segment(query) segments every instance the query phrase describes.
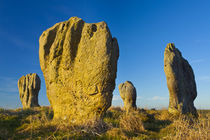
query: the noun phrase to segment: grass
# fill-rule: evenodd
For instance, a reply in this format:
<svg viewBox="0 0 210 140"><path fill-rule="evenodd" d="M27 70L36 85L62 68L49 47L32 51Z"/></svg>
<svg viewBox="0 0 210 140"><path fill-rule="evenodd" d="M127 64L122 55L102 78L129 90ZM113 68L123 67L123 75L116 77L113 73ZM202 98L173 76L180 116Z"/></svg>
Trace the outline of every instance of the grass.
<svg viewBox="0 0 210 140"><path fill-rule="evenodd" d="M59 121L61 122L56 122L52 120L53 116L53 110L49 107L39 107L30 109L22 110L23 109L10 110L0 109L0 139L4 140L13 139L47 139L51 140L58 139L193 139L202 139L207 140L210 136L210 110L199 110L199 119L193 119L192 117L176 116L169 114L167 110L159 110L151 109L153 110L141 109L127 114L119 107L112 107L107 111L103 120L95 122L89 120L85 125L79 126L71 125L67 122Z"/></svg>
<svg viewBox="0 0 210 140"><path fill-rule="evenodd" d="M201 140L206 140L210 139L210 112L206 110L201 110L199 114L200 115L199 119L195 119L191 117L189 118L190 117L181 116L176 120L174 121L173 126L174 124L176 134L174 136L168 135L167 139L179 139L194 140L198 140L203 139Z"/></svg>

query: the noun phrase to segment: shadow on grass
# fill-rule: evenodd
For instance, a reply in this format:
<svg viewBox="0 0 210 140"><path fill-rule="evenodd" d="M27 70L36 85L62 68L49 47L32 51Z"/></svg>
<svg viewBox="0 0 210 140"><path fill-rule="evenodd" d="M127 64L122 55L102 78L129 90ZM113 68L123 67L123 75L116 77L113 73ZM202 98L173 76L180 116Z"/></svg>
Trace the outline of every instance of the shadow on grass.
<svg viewBox="0 0 210 140"><path fill-rule="evenodd" d="M23 109L25 110L20 109L16 110L17 111L11 110L0 109L0 139L5 139L5 140L10 138L10 139L15 137L16 133L16 129L22 125L22 121L26 118L31 115L34 115L40 112L35 110L29 109Z"/></svg>
<svg viewBox="0 0 210 140"><path fill-rule="evenodd" d="M15 138L16 139L25 139L29 138L34 139L82 139L80 140L87 139L103 139L103 134L105 134L108 129L108 127L106 128L92 127L85 126L81 125L69 125L63 122L58 123L58 122L54 124L45 125L41 125L38 127L30 129L25 130L19 133ZM102 129L100 130L97 129Z"/></svg>
<svg viewBox="0 0 210 140"><path fill-rule="evenodd" d="M144 126L146 130L157 132L160 132L160 130L166 127L172 123L172 121L170 120L161 120L157 119L153 116L155 116L155 114L147 114L147 115L149 119L145 121L143 121Z"/></svg>

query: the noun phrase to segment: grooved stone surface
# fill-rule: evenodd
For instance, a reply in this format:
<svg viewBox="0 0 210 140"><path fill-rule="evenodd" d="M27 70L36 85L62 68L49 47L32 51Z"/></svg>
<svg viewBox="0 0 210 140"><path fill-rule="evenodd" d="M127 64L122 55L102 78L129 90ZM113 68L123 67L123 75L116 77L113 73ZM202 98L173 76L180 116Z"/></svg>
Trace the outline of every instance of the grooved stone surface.
<svg viewBox="0 0 210 140"><path fill-rule="evenodd" d="M111 105L112 98L113 94L112 93L115 87L115 81L117 69L117 62L119 55L119 50L116 38L112 38L111 34L107 25L105 22L93 23L94 24L85 23L81 18L73 17L67 21L61 22L56 24L42 33L39 40L39 53L41 69L44 75L47 91L47 95L51 105L52 105L54 112L54 119L70 119L71 122L77 123L81 123L91 119L97 119L102 117L105 112Z"/></svg>
<svg viewBox="0 0 210 140"><path fill-rule="evenodd" d="M41 81L39 77L36 73L32 73L34 74L27 74L26 76L22 76L18 81L18 86L20 98L21 102L22 102L23 108L37 107L39 106L38 101L38 96L41 84Z"/></svg>

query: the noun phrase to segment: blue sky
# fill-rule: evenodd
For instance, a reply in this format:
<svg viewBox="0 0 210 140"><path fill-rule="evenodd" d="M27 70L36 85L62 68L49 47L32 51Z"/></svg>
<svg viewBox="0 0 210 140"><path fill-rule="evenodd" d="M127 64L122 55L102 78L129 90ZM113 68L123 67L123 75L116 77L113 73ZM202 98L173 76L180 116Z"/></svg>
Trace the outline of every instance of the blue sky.
<svg viewBox="0 0 210 140"><path fill-rule="evenodd" d="M56 23L67 20L73 16L77 16L81 18L86 22L91 23L105 21L111 30L112 36L118 39L120 50L120 55L118 63L118 69L116 83L116 88L114 92L113 105L124 105L119 95L118 84L128 80L132 81L137 90L137 105L140 107L153 108L166 108L168 104L169 93L167 87L163 64L164 50L168 42L174 42L176 47L181 51L183 55L193 67L196 79L198 95L195 101L196 108L210 109L210 15L210 3L206 0L135 0L117 0L68 0L64 1L60 0L24 0L18 1L4 0L0 0L0 93L0 107L9 108L16 108L21 107L17 85L17 82L20 77L29 73L38 73L42 81L42 84L39 96L39 101L40 105L49 105L46 95L46 89L42 72L40 68L38 50L39 52L39 45L38 40L43 31L52 26Z"/></svg>

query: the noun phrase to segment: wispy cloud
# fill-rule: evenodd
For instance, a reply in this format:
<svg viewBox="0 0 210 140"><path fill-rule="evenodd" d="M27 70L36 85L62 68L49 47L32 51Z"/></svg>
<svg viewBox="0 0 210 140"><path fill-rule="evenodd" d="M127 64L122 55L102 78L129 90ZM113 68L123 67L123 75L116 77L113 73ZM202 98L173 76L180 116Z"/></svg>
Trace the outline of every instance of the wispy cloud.
<svg viewBox="0 0 210 140"><path fill-rule="evenodd" d="M121 100L123 99L119 96L121 95L113 95L113 101L116 101ZM137 96L137 100L143 99L143 97L139 96Z"/></svg>
<svg viewBox="0 0 210 140"><path fill-rule="evenodd" d="M205 59L195 59L197 60L193 60L189 63L193 64L200 63L205 61Z"/></svg>
<svg viewBox="0 0 210 140"><path fill-rule="evenodd" d="M151 98L147 98L147 100L151 100L155 101L160 100L167 100L167 98L166 97L154 96Z"/></svg>
<svg viewBox="0 0 210 140"><path fill-rule="evenodd" d="M12 43L17 46L23 48L35 48L31 46L34 44L31 44L24 40L17 37L12 37L10 38Z"/></svg>
<svg viewBox="0 0 210 140"><path fill-rule="evenodd" d="M0 37L5 39L7 41L13 44L17 47L24 49L36 48L35 47L35 45L34 44L29 42L24 39L23 40L20 36L13 34L15 33L10 33L1 29L0 28L1 32L0 33Z"/></svg>
<svg viewBox="0 0 210 140"><path fill-rule="evenodd" d="M17 82L18 80L14 78L8 77L0 77L0 93L10 94L13 93L17 93L18 91Z"/></svg>
<svg viewBox="0 0 210 140"><path fill-rule="evenodd" d="M197 43L209 43L210 41L210 39L198 39L194 41Z"/></svg>
<svg viewBox="0 0 210 140"><path fill-rule="evenodd" d="M210 76L201 76L197 78L199 79L197 80L204 81L210 82Z"/></svg>

